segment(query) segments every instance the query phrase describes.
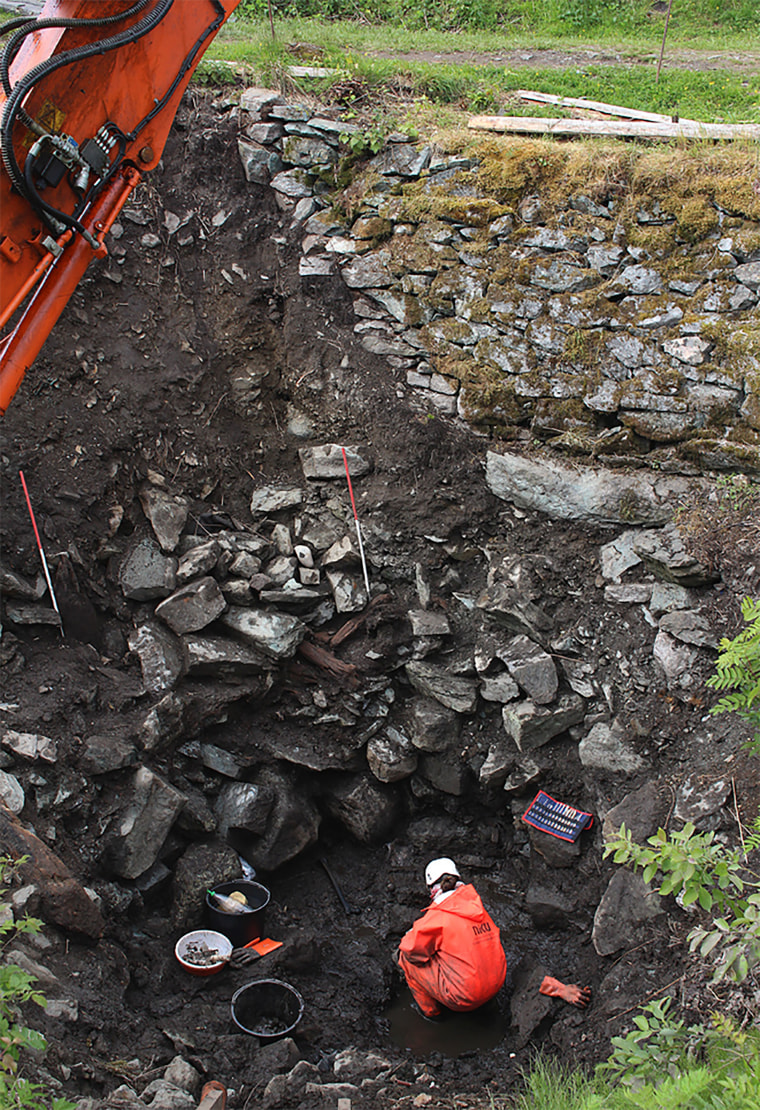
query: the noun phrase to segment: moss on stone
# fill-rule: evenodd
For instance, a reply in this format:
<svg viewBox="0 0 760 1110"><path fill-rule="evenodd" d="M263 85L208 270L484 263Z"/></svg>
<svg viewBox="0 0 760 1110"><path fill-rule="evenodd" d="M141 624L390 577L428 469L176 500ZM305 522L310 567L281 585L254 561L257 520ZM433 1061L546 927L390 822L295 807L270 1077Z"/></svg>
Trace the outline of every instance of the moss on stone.
<svg viewBox="0 0 760 1110"><path fill-rule="evenodd" d="M646 249L652 258L660 260L670 257L676 246L676 232L674 223L658 226L642 225L634 221L627 226L627 239L629 246Z"/></svg>
<svg viewBox="0 0 760 1110"><path fill-rule="evenodd" d="M449 295L427 292L419 295L420 302L424 309L431 311L437 317L453 317L454 311L453 297Z"/></svg>
<svg viewBox="0 0 760 1110"><path fill-rule="evenodd" d="M405 236L392 236L385 245L390 252L392 273L414 273L436 275L442 270L448 270L458 265L459 259L455 252L449 248L438 251L433 250L430 245L415 237Z"/></svg>
<svg viewBox="0 0 760 1110"><path fill-rule="evenodd" d="M746 256L750 256L760 251L760 228L756 227L748 227L741 221L732 221L726 220L725 225L736 224L736 228L727 226L723 229L730 231L733 242L734 250L739 250Z"/></svg>
<svg viewBox="0 0 760 1110"><path fill-rule="evenodd" d="M745 395L685 414L619 410L627 443L690 442L699 435L704 446L699 465L722 459L726 441L739 453L758 448L751 438L760 434L760 325L754 312L707 321L698 298L667 291L668 281L711 281L704 294L731 290L735 261L728 252L716 250L719 237L731 235L737 256L751 257L760 246L760 197L753 188L759 170L756 151L734 145L685 144L650 148L621 142L565 143L550 139L470 136L462 136L458 151L477 161L478 168L453 174L441 185L432 177L389 189L372 171L355 178L336 200L336 210L344 217L362 214L366 235L376 226L375 242L386 237L390 271L399 280L407 274L428 274L431 288L408 298L407 321L415 327L438 373L461 382L459 410L466 419L510 437L516 427L533 419L536 435L566 437L557 447L586 452L605 418L583 406L581 398L595 393L608 328L590 325L611 314L629 334L638 334L648 346L680 332L683 325L698 322L701 335L713 344L709 360L690 376L705 384L745 386ZM520 223L520 204L527 196L539 196L545 225L601 242L601 236L642 250L641 263L657 269L665 286L662 294L627 299L623 305L607 305L604 294L608 281L569 296L533 287L535 258L512 258L518 239L534 229ZM501 302L516 306L527 297L564 302L583 324L568 333L561 356L537 362L514 331L513 310L494 315L493 306ZM683 371L664 368L645 368L646 391L671 396L682 393ZM673 300L685 311L680 326L647 334L637 329ZM472 347L474 335L469 322L500 323L508 334L493 347L485 338ZM495 245L488 224L508 212L515 215L515 238ZM612 218L578 211L573 200L580 195L606 207ZM457 249L444 243L460 224L480 231ZM389 235L390 224L416 223L415 235ZM467 267L459 256L464 252L485 259L486 269ZM482 297L476 276L488 278L488 293ZM661 223L638 222L643 209L654 219ZM465 306L458 321L453 314L460 300ZM634 449L614 446L614 454Z"/></svg>
<svg viewBox="0 0 760 1110"><path fill-rule="evenodd" d="M543 438L548 438L569 434L582 435L589 441L588 453L590 453L597 421L595 415L588 410L580 399L574 398L559 399L548 397L539 399L536 403L531 429L535 434Z"/></svg>
<svg viewBox="0 0 760 1110"><path fill-rule="evenodd" d="M693 145L679 150L678 157L674 157L672 148L662 147L641 152L636 160L631 182L631 193L657 199L664 210L678 217L684 200L701 197L704 201L718 204L731 214L751 219L760 219L760 198L753 189L752 183L757 179L758 168L757 155L751 146L729 145L722 144L718 146Z"/></svg>
<svg viewBox="0 0 760 1110"><path fill-rule="evenodd" d="M703 467L730 470L746 473L760 473L760 446L740 443L724 438L718 439L703 435L695 437L679 445L679 454Z"/></svg>
<svg viewBox="0 0 760 1110"><path fill-rule="evenodd" d="M524 398L518 397L511 382L504 379L499 370L483 364L474 364L472 371L462 383L459 399L459 409L464 418L474 424L502 428L526 423L530 420L532 412L530 403Z"/></svg>
<svg viewBox="0 0 760 1110"><path fill-rule="evenodd" d="M750 446L760 446L760 428L757 429L743 425L735 425L729 429L726 437L729 441Z"/></svg>
<svg viewBox="0 0 760 1110"><path fill-rule="evenodd" d="M433 218L479 227L485 226L505 213L505 207L491 196L459 195L452 188L423 186L419 181L403 186L403 202L401 212L401 219L416 221Z"/></svg>
<svg viewBox="0 0 760 1110"><path fill-rule="evenodd" d="M739 324L732 320L722 317L717 319L703 322L701 331L702 337L709 340L715 345L711 354L711 361L717 364L721 373L728 376L739 384L746 376L748 367L760 358L760 322L748 320Z"/></svg>
<svg viewBox="0 0 760 1110"><path fill-rule="evenodd" d="M679 235L687 242L696 242L703 239L718 226L718 214L713 204L708 201L704 196L698 196L685 199L681 205L677 214L676 227Z"/></svg>
<svg viewBox="0 0 760 1110"><path fill-rule="evenodd" d="M466 310L466 316L470 321L482 323L492 321L491 306L490 301L485 297L476 297L467 303Z"/></svg>
<svg viewBox="0 0 760 1110"><path fill-rule="evenodd" d="M632 489L627 489L622 494L618 503L617 510L621 521L632 524L640 521L646 519L651 507Z"/></svg>
<svg viewBox="0 0 760 1110"><path fill-rule="evenodd" d="M596 365L604 347L605 337L600 330L589 330L577 328L568 335L565 344L563 354L567 361L581 366L588 367Z"/></svg>
<svg viewBox="0 0 760 1110"><path fill-rule="evenodd" d="M593 456L596 439L594 435L575 429L569 429L549 439L549 444L553 449L577 456ZM542 431L533 425L532 430L535 435L540 436Z"/></svg>

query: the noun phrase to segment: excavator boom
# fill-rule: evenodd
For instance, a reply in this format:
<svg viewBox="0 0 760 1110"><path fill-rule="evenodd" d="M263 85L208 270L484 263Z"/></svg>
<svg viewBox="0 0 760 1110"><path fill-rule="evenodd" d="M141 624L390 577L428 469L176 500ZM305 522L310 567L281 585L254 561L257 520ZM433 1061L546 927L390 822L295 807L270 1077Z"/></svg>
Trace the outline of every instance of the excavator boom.
<svg viewBox="0 0 760 1110"><path fill-rule="evenodd" d="M4 413L92 259L106 256L105 236L142 176L158 164L182 96L207 46L241 0L48 0L38 19L18 18L0 27L4 45L0 62L0 411Z"/></svg>

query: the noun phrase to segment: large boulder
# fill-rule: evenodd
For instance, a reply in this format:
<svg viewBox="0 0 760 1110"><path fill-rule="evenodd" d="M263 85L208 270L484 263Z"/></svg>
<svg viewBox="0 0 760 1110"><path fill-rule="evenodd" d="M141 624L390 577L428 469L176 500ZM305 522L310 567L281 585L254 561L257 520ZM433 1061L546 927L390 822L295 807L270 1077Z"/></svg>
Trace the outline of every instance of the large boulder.
<svg viewBox="0 0 760 1110"><path fill-rule="evenodd" d="M612 955L624 948L630 948L641 942L647 926L664 913L661 900L638 875L619 868L612 877L595 913L592 935L592 942L597 953L602 956Z"/></svg>
<svg viewBox="0 0 760 1110"><path fill-rule="evenodd" d="M184 803L183 794L147 767L141 765L136 771L126 791L127 800L113 823L103 856L104 863L116 874L127 879L134 879L146 872L157 860L162 846Z"/></svg>
<svg viewBox="0 0 760 1110"><path fill-rule="evenodd" d="M535 459L517 455L489 452L487 456L486 480L491 491L497 496L521 507L538 510L555 519L583 520L605 524L627 524L662 525L671 518L676 499L689 491L689 481L680 477L646 473L622 474L577 464L572 466L548 459Z"/></svg>
<svg viewBox="0 0 760 1110"><path fill-rule="evenodd" d="M19 865L19 873L23 882L35 886L39 901L39 916L49 923L96 940L102 936L105 926L103 918L94 900L71 873L63 861L53 852L0 801L0 855L23 861Z"/></svg>

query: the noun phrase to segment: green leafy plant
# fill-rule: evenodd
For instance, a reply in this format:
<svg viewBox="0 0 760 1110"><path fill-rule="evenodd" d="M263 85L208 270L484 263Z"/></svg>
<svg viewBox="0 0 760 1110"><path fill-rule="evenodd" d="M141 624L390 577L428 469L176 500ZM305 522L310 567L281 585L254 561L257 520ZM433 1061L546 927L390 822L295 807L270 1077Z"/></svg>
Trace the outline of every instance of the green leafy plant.
<svg viewBox="0 0 760 1110"><path fill-rule="evenodd" d="M31 1001L44 1008L46 1004L45 996L35 988L36 978L14 964L5 962L5 953L11 942L21 935L38 933L42 924L38 919L26 916L16 921L9 917L0 924L0 1109L5 1110L74 1110L74 1104L63 1098L50 1099L40 1085L24 1078L20 1073L22 1053L29 1050L44 1052L48 1044L41 1033L21 1023L19 1006ZM26 857L16 861L0 856L0 894L7 890L18 868Z"/></svg>
<svg viewBox="0 0 760 1110"><path fill-rule="evenodd" d="M343 145L347 146L351 153L357 156L368 154L376 155L383 148L387 132L387 128L383 120L376 116L369 125L356 131L341 133L340 140Z"/></svg>
<svg viewBox="0 0 760 1110"><path fill-rule="evenodd" d="M707 680L707 685L721 692L727 691L710 711L713 715L734 711L758 730L748 746L755 750L760 750L760 602L746 596L741 605L741 612L747 626L733 639L723 638L720 642L715 674Z"/></svg>
<svg viewBox="0 0 760 1110"><path fill-rule="evenodd" d="M642 869L643 880L649 884L659 875L658 892L661 896L676 895L683 906L690 906L697 901L704 910L736 908L736 898L731 895L742 893L744 886L742 856L739 851L730 851L716 841L714 832L697 833L693 824L689 822L681 829L668 834L662 828L647 840L646 846L637 845L623 823L617 837L605 844L604 857L612 855L615 863L632 865L634 870Z"/></svg>
<svg viewBox="0 0 760 1110"><path fill-rule="evenodd" d="M672 998L667 997L648 1003L634 1018L634 1029L624 1036L612 1036L613 1053L600 1068L600 1072L635 1089L664 1076L678 1074L698 1058L706 1030L701 1026L687 1027L684 1021L671 1015Z"/></svg>
<svg viewBox="0 0 760 1110"><path fill-rule="evenodd" d="M713 1014L711 1026L688 1025L671 1015L671 999L663 999L647 1005L635 1021L635 1027L627 1036L613 1037L613 1055L591 1075L560 1064L539 1052L523 1075L523 1090L507 1102L490 1104L512 1110L696 1110L753 1110L760 1102L760 1029L739 1029L729 1017Z"/></svg>
<svg viewBox="0 0 760 1110"><path fill-rule="evenodd" d="M634 843L629 831L622 825L617 836L608 842L604 850L605 857L612 855L615 863L631 865L636 870L641 869L644 882L658 881L657 891L661 896L674 895L685 908L698 902L702 909L720 914L708 925L697 924L689 933L689 947L703 956L715 955L713 978L717 981L727 978L741 982L760 961L760 879L747 869L746 856L757 845L760 820L756 820L753 833L743 849L730 849L715 840L714 832L697 833L691 823L670 834L661 829L642 846Z"/></svg>
<svg viewBox="0 0 760 1110"><path fill-rule="evenodd" d="M758 487L748 479L745 474L731 474L718 476L715 483L720 502L724 500L736 511L745 511L753 507L757 500L758 494Z"/></svg>

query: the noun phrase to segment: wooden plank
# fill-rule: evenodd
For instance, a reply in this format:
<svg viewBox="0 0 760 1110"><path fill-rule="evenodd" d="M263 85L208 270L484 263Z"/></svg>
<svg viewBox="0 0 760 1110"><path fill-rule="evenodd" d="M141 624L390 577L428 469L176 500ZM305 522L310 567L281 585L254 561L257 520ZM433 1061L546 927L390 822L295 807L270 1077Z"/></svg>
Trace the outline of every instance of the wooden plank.
<svg viewBox="0 0 760 1110"><path fill-rule="evenodd" d="M686 121L664 124L635 120L622 120L618 122L599 120L578 120L557 118L478 116L470 119L467 126L471 129L488 131L584 137L600 136L615 137L625 137L654 140L691 139L760 140L760 125L743 125L711 124Z"/></svg>
<svg viewBox="0 0 760 1110"><path fill-rule="evenodd" d="M525 100L555 105L567 108L580 108L622 118L643 120L648 122L669 124L673 122L672 116L632 109L622 106L580 98L564 97L545 93L526 90L518 90L513 94ZM698 121L686 120L681 122L693 123Z"/></svg>
<svg viewBox="0 0 760 1110"><path fill-rule="evenodd" d="M387 593L386 594L376 595L369 603L364 611L346 621L342 627L333 634L329 641L331 646L335 647L339 645L350 636L365 622L371 611L375 609L390 599L391 595Z"/></svg>

